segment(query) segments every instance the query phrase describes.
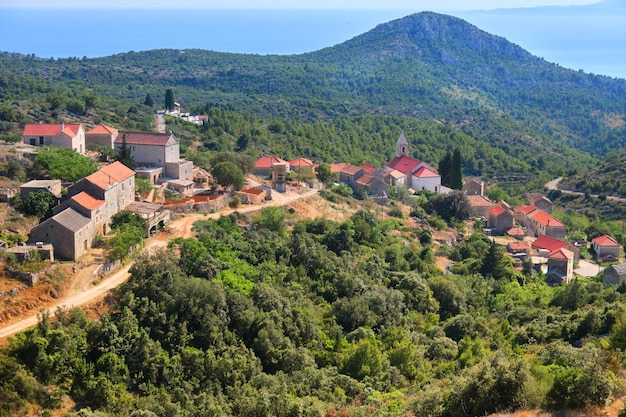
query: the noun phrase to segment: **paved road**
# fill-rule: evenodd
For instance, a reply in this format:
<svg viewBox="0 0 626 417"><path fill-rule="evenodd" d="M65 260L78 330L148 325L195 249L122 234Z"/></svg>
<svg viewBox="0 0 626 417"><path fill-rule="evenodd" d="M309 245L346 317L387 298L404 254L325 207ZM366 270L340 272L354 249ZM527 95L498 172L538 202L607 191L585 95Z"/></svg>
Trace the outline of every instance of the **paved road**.
<svg viewBox="0 0 626 417"><path fill-rule="evenodd" d="M241 206L236 209L228 209L217 213L205 214L196 213L187 215L168 224L171 234L159 234L148 239L142 252L147 252L166 247L169 239L177 237L193 238L192 226L197 220L208 219L216 219L223 215L227 215L235 211L246 213L260 210L266 206L282 206L297 200L310 197L316 194L318 190L308 190L303 192L287 194L272 193L273 199L262 206L256 205L247 205ZM124 283L130 276L129 270L132 265L132 262L101 281L98 285L71 296L61 298L46 306L52 318L57 307L71 308L85 305L105 297L109 291ZM34 326L39 322L36 313L0 329L0 339L6 338Z"/></svg>
<svg viewBox="0 0 626 417"><path fill-rule="evenodd" d="M548 190L560 190L564 194L583 196L585 195L585 193L574 191L568 190L564 190L559 188L559 184L563 177L559 177L546 183L544 187ZM619 197L613 196L607 196L606 199L610 201L622 202L622 203L626 202L626 198ZM590 197L595 198L599 198L599 194L590 194Z"/></svg>

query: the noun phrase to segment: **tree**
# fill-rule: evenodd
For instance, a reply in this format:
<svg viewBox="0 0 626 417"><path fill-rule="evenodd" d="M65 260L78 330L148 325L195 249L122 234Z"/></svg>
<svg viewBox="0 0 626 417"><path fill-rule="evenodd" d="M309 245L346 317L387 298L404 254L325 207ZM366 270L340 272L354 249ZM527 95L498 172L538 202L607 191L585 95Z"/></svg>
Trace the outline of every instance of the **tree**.
<svg viewBox="0 0 626 417"><path fill-rule="evenodd" d="M56 202L54 196L49 191L39 190L40 191L31 192L22 199L15 199L14 205L21 211L28 215L33 215L40 219L47 215L51 214L51 210L55 203Z"/></svg>
<svg viewBox="0 0 626 417"><path fill-rule="evenodd" d="M444 156L439 162L438 167L438 171L441 176L441 182L443 186L449 186L450 175L452 168L452 155L449 151Z"/></svg>
<svg viewBox="0 0 626 417"><path fill-rule="evenodd" d="M450 188L457 190L461 190L463 186L462 164L461 159L460 151L457 149L455 149L452 157L451 166L448 182Z"/></svg>
<svg viewBox="0 0 626 417"><path fill-rule="evenodd" d="M147 93L144 101L143 104L147 106L152 107L154 104L155 103L154 100L149 93Z"/></svg>
<svg viewBox="0 0 626 417"><path fill-rule="evenodd" d="M245 178L243 172L234 163L226 161L227 162L220 162L212 168L211 173L216 182L226 188L232 186L236 190L240 190L243 186L245 182Z"/></svg>
<svg viewBox="0 0 626 417"><path fill-rule="evenodd" d="M331 170L330 165L323 163L317 167L317 177L319 181L323 183L327 183L331 181L333 176L333 174Z"/></svg>
<svg viewBox="0 0 626 417"><path fill-rule="evenodd" d="M136 163L133 157L130 149L127 144L126 139L125 133L122 138L122 144L115 158L115 160L120 162L129 168L134 170L136 166Z"/></svg>
<svg viewBox="0 0 626 417"><path fill-rule="evenodd" d="M174 94L172 89L168 89L166 90L165 99L165 106L166 110L170 110L174 109L175 103Z"/></svg>
<svg viewBox="0 0 626 417"><path fill-rule="evenodd" d="M426 203L425 208L428 212L437 212L444 220L449 221L453 218L460 220L466 220L470 218L472 211L471 206L465 194L460 191L453 191L446 194L439 194L433 197Z"/></svg>
<svg viewBox="0 0 626 417"><path fill-rule="evenodd" d="M250 155L238 153L228 152L222 152L213 156L210 161L210 165L214 166L222 162L231 162L237 166L242 172L245 175L253 171L254 167L254 159Z"/></svg>
<svg viewBox="0 0 626 417"><path fill-rule="evenodd" d="M66 148L51 147L39 150L33 161L35 173L39 177L44 177L49 176L50 178L59 179L65 182L73 182L83 178L95 172L98 168L97 162L91 158L79 154L72 149Z"/></svg>
<svg viewBox="0 0 626 417"><path fill-rule="evenodd" d="M141 230L146 230L146 222L140 215L127 210L123 210L113 215L111 219L111 229L118 229L125 224L130 226L135 227Z"/></svg>

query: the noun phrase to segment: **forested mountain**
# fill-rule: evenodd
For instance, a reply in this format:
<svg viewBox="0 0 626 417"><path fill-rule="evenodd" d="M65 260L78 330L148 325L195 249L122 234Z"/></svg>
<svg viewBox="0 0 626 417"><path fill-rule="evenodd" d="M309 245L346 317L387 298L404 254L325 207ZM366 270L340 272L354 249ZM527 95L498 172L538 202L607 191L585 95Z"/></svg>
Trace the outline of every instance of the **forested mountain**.
<svg viewBox="0 0 626 417"><path fill-rule="evenodd" d="M46 59L7 53L0 54L0 94L5 100L8 93L15 99L26 98L20 85L28 84L28 93L68 86L74 89L88 89L101 96L119 99L142 100L148 92L159 101L167 88L174 88L179 101L188 106L193 104L227 106L263 117L294 117L304 120L317 120L357 114L377 114L414 117L439 121L463 130L480 141L489 135L513 140L520 146L560 154L565 145L599 156L624 147L626 136L623 130L613 130L622 125L626 106L626 81L572 71L544 61L502 38L488 34L458 18L427 12L379 25L371 31L339 45L307 54L287 56L268 56L221 53L198 50L159 50L126 53L98 59Z"/></svg>

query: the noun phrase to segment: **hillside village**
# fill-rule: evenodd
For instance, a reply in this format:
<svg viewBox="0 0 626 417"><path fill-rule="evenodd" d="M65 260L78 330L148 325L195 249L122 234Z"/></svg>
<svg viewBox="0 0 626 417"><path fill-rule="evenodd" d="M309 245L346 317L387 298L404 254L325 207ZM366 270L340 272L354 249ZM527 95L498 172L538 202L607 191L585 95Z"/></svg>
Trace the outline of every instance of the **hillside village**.
<svg viewBox="0 0 626 417"><path fill-rule="evenodd" d="M179 140L171 133L125 132L101 124L87 130L80 124L61 124L25 124L22 144L38 147L53 146L72 149L79 154L88 154L87 149L107 148L117 152L126 146L136 164L134 171L119 162L107 163L98 171L71 185L62 193L61 181L53 179L36 179L20 185L19 193L22 198L32 192L47 190L59 201L52 211L52 215L30 231L27 247L6 248L8 252L23 253L34 248L42 253L44 258L76 261L93 246L100 237L109 234L112 215L126 210L140 215L146 222L146 238L164 228L175 212L217 210L228 205L235 195L242 204L261 204L272 198L272 192L286 192L288 187L324 187L316 178L318 164L302 157L287 161L273 155L260 157L255 161L252 175L242 189L229 192L217 191L210 174L180 157ZM553 204L544 194L528 194L528 204L512 207L506 201L492 202L486 196L486 185L481 179L466 178L462 189L476 219L482 222L489 236L502 242L515 265L519 267L526 261L531 261L537 271L543 271L549 284L567 284L578 274L591 277L599 273L605 264L616 265L606 269L605 284L621 284L625 279L620 245L609 235L594 238L592 242L566 241L566 225L551 215ZM382 169L366 162L362 167L344 163L331 163L330 170L338 184L346 184L357 198L373 199L377 204L386 205L391 189L403 189L410 195L425 191L436 194L447 194L454 190L442 185L441 175L430 165L412 156L405 134L401 132L395 144L395 155ZM156 192L143 200L136 191L135 178L147 179L151 185L180 195L176 200L155 198ZM580 260L580 250L589 244L595 259ZM582 262L586 267L577 269ZM298 181L287 179L295 176Z"/></svg>

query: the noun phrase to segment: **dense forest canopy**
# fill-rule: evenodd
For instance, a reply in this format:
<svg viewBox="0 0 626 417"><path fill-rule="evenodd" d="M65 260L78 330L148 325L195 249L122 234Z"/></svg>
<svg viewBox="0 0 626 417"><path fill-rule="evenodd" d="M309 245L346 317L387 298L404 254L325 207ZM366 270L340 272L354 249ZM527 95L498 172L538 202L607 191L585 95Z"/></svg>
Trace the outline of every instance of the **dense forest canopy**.
<svg viewBox="0 0 626 417"><path fill-rule="evenodd" d="M457 260L452 274L444 275L435 262L435 245L429 231L406 227L397 219L382 220L362 209L343 222L314 219L297 222L288 230L289 211L269 206L252 219L236 215L195 223L196 239L174 239L169 250L142 257L131 269L132 278L121 292L115 310L90 323L81 310L59 311L57 321L51 322L44 313L37 327L14 338L7 349L0 352L0 396L16 400L0 402L0 416L17 412L25 401L36 402L49 411L59 406L60 397L67 393L83 410L77 416L372 416L464 416L539 407L553 409L599 405L624 392L623 383L617 379L625 343L624 289L580 279L563 288L546 286L539 274L516 272L501 250L478 231L447 255ZM584 339L584 346L576 349L571 344Z"/></svg>

